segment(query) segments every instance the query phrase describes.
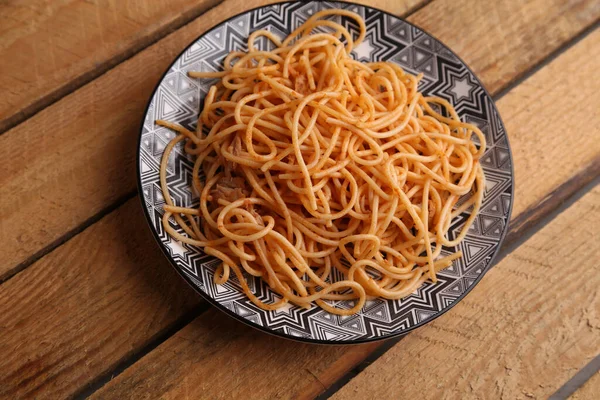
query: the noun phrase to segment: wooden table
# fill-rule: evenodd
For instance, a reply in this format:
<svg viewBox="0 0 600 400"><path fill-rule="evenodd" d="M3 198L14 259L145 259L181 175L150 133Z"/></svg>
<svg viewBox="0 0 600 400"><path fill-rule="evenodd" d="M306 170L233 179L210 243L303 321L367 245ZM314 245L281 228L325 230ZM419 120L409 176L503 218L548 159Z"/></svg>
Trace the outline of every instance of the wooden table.
<svg viewBox="0 0 600 400"><path fill-rule="evenodd" d="M401 339L358 346L316 346L275 338L240 324L208 305L176 275L149 234L136 192L134 160L140 119L155 83L176 55L198 35L235 13L263 4L265 0L75 1L76 0L0 2L0 334L0 398L194 398L217 399L323 398L344 399L455 398L518 399L574 396L578 398L600 398L600 192L600 34L598 0L361 0L405 18L441 39L469 64L495 98L506 126L513 150L516 187L513 220L498 263L472 292L447 314Z"/></svg>

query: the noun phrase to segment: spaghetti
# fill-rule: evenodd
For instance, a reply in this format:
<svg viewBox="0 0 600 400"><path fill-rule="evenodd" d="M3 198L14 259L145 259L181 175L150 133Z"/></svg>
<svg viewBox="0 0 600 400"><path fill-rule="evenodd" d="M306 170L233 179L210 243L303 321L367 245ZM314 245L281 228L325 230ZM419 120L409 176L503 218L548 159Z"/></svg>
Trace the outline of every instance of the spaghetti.
<svg viewBox="0 0 600 400"><path fill-rule="evenodd" d="M264 29L249 35L247 52L233 51L225 58L223 72L189 72L190 77L220 79L207 93L195 132L162 120L156 122L179 133L165 148L160 170L160 180L165 200L163 222L165 230L175 239L200 248L221 261L215 275L215 283L222 284L235 274L249 300L264 310L274 310L289 302L302 307L319 306L332 313L348 316L361 310L367 298L400 299L410 294L428 279L436 283L436 273L461 256L460 252L442 256L442 246L455 246L464 238L481 205L483 193L483 171L478 161L485 150L485 137L477 127L461 121L451 104L440 98L424 96L416 89L420 78L406 73L398 66L389 62L358 63L349 54L365 37L366 27L359 15L343 10L325 10L314 15L282 41ZM166 167L174 146L183 141L185 152L195 157L191 184L200 197L199 208L187 208L175 205L169 194ZM244 273L263 279L280 298L274 303L264 303L250 290ZM447 236L452 219L472 206L472 211L463 229L454 239ZM359 34L356 39L344 26L322 17L334 15L351 18L358 24ZM261 37L274 43L273 51L259 51L255 42ZM313 33L315 28L328 29L332 33ZM460 197L469 197L457 206Z"/></svg>

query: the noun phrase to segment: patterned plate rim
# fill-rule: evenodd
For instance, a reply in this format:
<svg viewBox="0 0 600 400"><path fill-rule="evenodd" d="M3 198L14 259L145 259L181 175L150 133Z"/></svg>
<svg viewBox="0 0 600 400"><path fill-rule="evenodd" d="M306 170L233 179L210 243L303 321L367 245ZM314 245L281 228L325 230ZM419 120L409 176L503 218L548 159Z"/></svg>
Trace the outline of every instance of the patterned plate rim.
<svg viewBox="0 0 600 400"><path fill-rule="evenodd" d="M503 244L508 232L514 204L514 168L512 151L506 129L504 129L506 142L510 163L510 202L504 228L494 252L490 257L488 265L466 290L450 304L441 310L421 321L402 330L371 338L334 340L319 339L294 336L283 331L276 331L267 326L262 326L239 315L225 307L217 300L204 293L178 265L177 261L170 255L152 223L151 217L144 201L142 175L140 162L143 130L145 120L153 100L164 79L171 69L190 47L210 32L243 15L248 14L260 9L277 5L297 3L293 0L285 0L265 5L258 6L238 13L212 26L189 43L175 58L159 79L150 96L141 120L139 135L136 151L136 168L138 197L141 203L146 222L162 252L178 275L185 280L188 285L206 301L230 317L251 327L271 335L299 342L317 344L340 345L360 344L385 340L405 335L412 331L425 325L445 314L466 297L494 265L495 260ZM439 39L430 33L403 18L378 8L344 0L331 0L332 3L340 3L366 8L399 20L431 37L448 50L466 69L474 78L476 83L485 93L502 126L505 126L497 109L494 99L468 64ZM311 0L320 2L324 0Z"/></svg>

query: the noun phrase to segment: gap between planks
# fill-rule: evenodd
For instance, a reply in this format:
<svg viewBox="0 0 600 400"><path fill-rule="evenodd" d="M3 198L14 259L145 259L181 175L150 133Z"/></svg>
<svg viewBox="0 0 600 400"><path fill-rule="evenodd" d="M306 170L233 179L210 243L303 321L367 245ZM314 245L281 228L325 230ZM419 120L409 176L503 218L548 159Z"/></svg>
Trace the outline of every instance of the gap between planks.
<svg viewBox="0 0 600 400"><path fill-rule="evenodd" d="M6 265L0 265L0 282L6 280L17 271L25 269L34 260L46 254L53 249L52 244L59 244L63 242L65 234L68 238L69 233L76 232L79 226L86 226L85 221L92 217L75 216L72 224L66 223L58 223L55 221L49 221L48 232L41 235L39 231L25 229L19 230L20 228L15 229L14 225L14 221L9 218L7 223L12 231L15 232L15 236L22 236L26 238L29 245L22 249L25 261L23 259L17 260L13 260L13 258L17 258L15 254L9 252L13 250L9 250ZM64 201L64 198L60 196L54 191L50 191L48 194L48 204L53 205L56 210L61 208L60 204ZM506 86L506 82L511 82L510 76L514 76L506 73L497 80L500 83L488 82L494 92L503 87ZM488 79L490 75L489 70L496 71L498 67L494 63L491 67L487 61L479 61L483 64L480 66L482 75L484 81ZM119 185L117 182L116 190L119 191L119 186L128 186L119 197L121 198L129 196L134 196L135 192L133 188L135 185L130 183ZM419 2L414 0L405 2L405 8L402 12L398 12L399 15L404 15L406 10L420 10L423 8L418 6ZM569 36L562 39L563 41L547 49L547 53L544 49L539 49L542 54L551 54L556 48L560 47L560 43L564 44L568 42L572 36ZM114 202L119 198L111 199L112 193L105 190L96 190L99 198L107 197L106 202ZM94 207L88 211L92 214L96 214L107 207L105 204L90 204ZM27 134L30 125L36 126L33 122L25 127L25 123L20 127L24 127L21 131L15 131L14 135L20 135ZM527 70L527 63L520 68L516 64L512 69L516 68L515 75L520 75ZM392 6L397 7L396 4L390 1L382 0L383 7L379 4L376 6L386 9ZM587 26L589 26L591 22L586 22L581 28L580 30L574 29L568 30L574 35L576 35ZM112 138L107 140L109 146L123 145L122 141L117 142ZM27 211L34 208L34 202L29 201L24 204L23 207L27 207ZM92 90L87 91L82 90L81 96L84 96L84 91L86 96L92 95L96 95L96 91ZM36 190L47 189L44 185L33 184L31 188ZM19 248L20 243L13 243L15 240L6 243L10 243L10 249ZM538 61L530 63L529 68L545 58L543 56L534 58ZM419 22L419 14L431 14L428 12L414 14L417 18L412 22ZM469 51L476 54L479 58L481 60L481 50L473 51ZM77 208L75 215L87 212ZM91 113L93 118L94 112L87 110L82 110L82 112ZM436 8L434 7L441 2L434 2L430 8ZM28 187L22 191L23 194L27 194ZM552 40L552 42L556 42L560 39L557 37ZM224 3L230 7L231 2L228 1ZM30 210L35 212L33 216L40 217L35 214L38 210ZM47 115L43 115L39 119L47 118ZM58 179L58 176L51 176L52 179ZM555 32L552 34L560 36L560 33ZM69 107L73 107L73 102L69 103ZM87 107L91 107L88 103L84 101ZM12 217L18 215L18 213L13 213ZM82 123L83 121L78 120L77 123ZM131 125L130 121L125 121L130 125ZM56 161L50 159L44 161ZM64 100L67 100L71 97L69 96ZM86 190L91 190L90 188L86 187ZM463 42L470 42L469 39ZM438 11L430 10L434 13ZM507 65L511 63L503 63ZM36 118L32 118L31 122ZM60 167L64 169L64 165ZM85 185L82 181L81 185Z"/></svg>
<svg viewBox="0 0 600 400"><path fill-rule="evenodd" d="M508 83L503 87L500 88L497 94L498 99L502 97L516 87L539 71L544 67L549 64L562 54L567 51L592 33L600 26L600 17L586 28L549 54L547 57L531 67L530 69L515 77L515 79Z"/></svg>
<svg viewBox="0 0 600 400"><path fill-rule="evenodd" d="M574 394L577 390L581 388L593 378L600 370L600 354L599 354L553 394L549 398L549 400L558 400L565 399Z"/></svg>
<svg viewBox="0 0 600 400"><path fill-rule="evenodd" d="M147 36L149 40L142 39L119 53L102 62L97 62L94 68L74 77L54 90L43 95L37 100L18 111L11 111L12 115L0 120L0 135L30 118L42 110L55 103L72 92L85 85L154 44L171 33L181 28L202 15L226 1L234 0L212 0L193 9L182 12L175 20ZM408 8L406 16L418 11L434 0L423 0ZM362 0L353 0L359 3ZM288 0L280 0L283 2Z"/></svg>
<svg viewBox="0 0 600 400"><path fill-rule="evenodd" d="M28 375L17 385L20 389L21 393L27 390L31 390L38 393L42 390L46 390L52 392L69 393L69 397L74 393L78 393L83 391L83 387L97 381L98 376L107 374L107 371L112 371L116 368L126 368L126 361L140 353L140 349L145 348L144 350L149 351L147 346L148 342L160 343L160 338L156 342L156 338L181 321L181 318L190 313L200 301L199 296L195 295L190 287L186 285L180 287L177 293L173 293L174 282L169 279L161 279L161 282L156 286L158 291L165 295L153 296L160 299L150 301L151 304L144 300L144 296L149 296L148 291L153 289L142 288L138 291L135 287L135 293L129 293L129 304L125 304L139 310L145 307L146 312L143 312L147 317L141 321L135 318L124 325L119 322L114 326L117 321L111 320L113 327L107 328L98 328L112 332L120 332L109 339L105 337L98 346L85 344L87 336L83 338L83 343L67 344L56 336L52 338L60 343L65 345L64 349L67 349L69 360L65 361L63 357L59 362L55 354L39 354L26 360L18 368L13 368L6 369L6 373L10 375L1 377L0 378L15 379L15 373L19 374L19 372ZM94 214L98 222L86 227L81 227L80 224L73 224L69 231L72 235L71 240L64 240L61 244L59 241L59 247L56 252L52 252L48 257L42 257L38 261L43 264L48 265L49 260L57 260L51 255L69 253L69 248L76 248L95 235L89 231L94 231L100 229L101 232L106 233L108 228L106 219L110 220L110 216L120 215L121 220L124 217L122 213L123 208L131 207L136 192L131 190L127 191L123 190L125 195L103 203L104 205L113 203L117 200L125 201L127 203L122 207L118 207L115 211L111 213L104 207L99 210L104 210L103 215L98 215L97 208L86 215ZM116 264L114 257L105 257L101 263L105 261L107 265L103 265L103 272L110 271L110 274L116 274L121 276L117 279L131 280L136 279L136 276L140 275L139 268L132 268L131 262L135 259L139 266L149 267L152 273L158 273L156 266L158 260L166 262L166 259L158 252L158 247L152 246L152 252L143 252L139 250L140 242L130 242L129 241L126 255L118 251L116 252L125 258ZM122 297L113 293L120 291L113 287L107 287L99 286L94 283L88 282L90 279L97 282L102 282L105 277L101 277L98 279L91 278L91 274L82 276L87 281L75 286L84 287L83 292L79 289L74 288L71 290L64 288L74 283L73 282L72 268L61 269L60 263L64 266L76 261L71 259L66 264L64 259L59 261L59 265L53 265L64 272L67 276L68 281L65 283L64 279L59 279L60 282L56 284L60 293L55 296L59 298L68 297L70 301L74 297L84 294L85 290L92 290L97 291L107 290L106 297L101 296L100 304L93 304L99 308L95 310L100 314L100 310L106 311L111 302L123 300L127 295L127 291L121 291ZM204 15L193 22L193 25L189 25L164 39L160 45L154 46L140 54L153 54L152 49L160 48L167 43L166 47L174 42L181 42L185 45L198 35L198 28L201 32L207 29L206 26L213 23L216 18L222 18L222 14L236 14L239 10L238 3L234 1L227 1L216 9ZM80 364L78 368L70 368L64 369L56 368L58 362L79 363L83 362L74 355L73 347L83 348L80 354L89 352L89 356L97 361L107 362L106 366L99 370L100 366L92 361L88 359L85 365ZM393 14L403 15L409 4L416 4L416 0L408 0L402 3L397 3L396 0L377 0L378 4L384 6L380 8L395 10ZM80 322L84 320L91 324L92 326L97 325L97 313L92 313L76 319ZM140 230L150 236L150 232L147 228L141 212L136 218ZM62 376L63 379L57 377L55 382L51 383L44 375L48 376L48 370L52 370L59 375L63 373L68 376ZM23 280L17 279L6 282L0 288L14 287L13 284L20 285L16 282L27 282L33 275L27 275L27 279ZM44 275L55 268L47 267L48 268L36 269L33 273L34 279L40 278L38 272ZM122 68L118 67L98 79L102 82L105 82L104 77L122 73ZM167 278L167 275L177 280L177 283L184 285L174 273L169 274L167 270L162 278ZM250 8L258 4L260 0L252 0L243 4ZM175 296L176 298L169 306L164 303L165 297ZM129 342L129 344L123 343L120 338L115 338L115 336L125 337ZM121 65L129 66L135 65L135 59ZM58 108L60 111L60 106L65 104L61 102L50 108L54 110ZM82 92L85 93L85 87L75 95L82 98ZM113 233L117 235L124 234L128 236L127 228L124 233L120 231ZM82 234L78 235L76 231L73 231L73 227L78 227ZM43 347L49 342L45 339L40 342ZM41 113L33 119L43 118L44 113ZM44 363L43 359L47 361L44 367L40 369L39 365ZM27 269L23 271L26 275L32 269ZM108 234L107 239L110 242L112 234ZM0 391L1 393L8 385L3 388L0 384ZM134 333L127 329L132 329L141 333ZM52 301L51 297L46 297L44 300ZM1 322L0 324L0 330L5 327ZM141 341L135 341L144 336L146 337ZM124 129L116 129L122 134ZM28 136L20 134L21 139ZM142 300L146 305L138 304ZM17 345L17 348L26 346L21 346L22 343ZM66 101L73 96L67 96ZM71 113L71 117L78 115ZM82 220L89 222L89 218ZM109 215L108 219L102 217ZM184 29L185 33L179 34ZM86 85L87 88L94 85ZM82 338L78 336L76 332L75 337ZM78 372L71 372L76 369ZM147 94L143 97L147 99ZM49 202L45 198L44 202ZM57 279L52 279L52 281L57 281ZM38 302L43 301L38 298ZM79 327L75 330L79 332ZM51 362L47 358L53 359ZM131 71L131 68L125 70ZM130 269L129 273L125 272ZM127 201L128 197L131 201ZM28 289L25 293L29 293ZM85 303L85 295L83 299ZM111 297L108 301L107 297ZM156 310L153 314L152 310ZM80 384L84 381L84 385Z"/></svg>
<svg viewBox="0 0 600 400"><path fill-rule="evenodd" d="M597 400L598 393L600 393L600 372L596 372L596 374L592 376L586 381L584 385L580 387L573 393L569 396L569 400Z"/></svg>
<svg viewBox="0 0 600 400"><path fill-rule="evenodd" d="M45 255L51 252L102 218L115 210L137 194L137 190L128 193L113 203L89 218L74 229L69 231L19 264L13 269L0 277L0 284L10 279L34 263ZM495 103L517 86L589 35L599 27L600 23L599 19L570 40L554 51L546 58L517 77L502 88L496 95L492 96ZM593 178L600 168L600 160L596 160L576 179L571 179L552 192L545 200L570 193L577 189L580 185L579 179L585 183ZM547 212L545 205L553 206L549 203L544 202L544 207L535 207L516 218L511 223L510 229L519 229L525 219L529 218L531 213L543 213ZM434 0L427 0L423 3L410 9L404 18L429 4ZM507 235L504 244L506 246L511 235Z"/></svg>
<svg viewBox="0 0 600 400"><path fill-rule="evenodd" d="M600 253L598 243L586 239L598 234L600 187L596 185L507 257L490 273L490 277L458 306L453 316L448 315L407 337L334 395L335 399L364 398L367 392L375 398L388 398L393 393L401 393L408 398L416 396L430 383L430 391L423 396L434 399L438 397L493 398L545 398L553 393L562 382L568 381L597 356L600 337L597 333L600 327L597 312L600 302L598 287L598 265L594 262ZM564 235L575 225L580 227L580 235ZM597 368L592 364L587 375ZM573 268L564 268L571 263Z"/></svg>
<svg viewBox="0 0 600 400"><path fill-rule="evenodd" d="M280 376L291 374L300 376L303 382L315 375L319 376L320 388L328 382L317 369L307 373L306 368L313 368L312 362L319 363L318 346L304 345L280 339L270 339L256 330L242 326L229 318L224 318L218 310L212 309L176 335L166 346L160 346L92 397L97 398L118 398L142 395L145 391L159 397L172 398L188 395L192 397L204 393L206 398L227 398L244 393L245 383L251 382L255 374L261 375L271 367L282 369ZM315 392L297 391L299 386L289 387L285 379L273 379L273 375L257 377L250 397L257 398L298 398L303 399L314 398ZM330 346L328 352L335 352L338 356L361 352L361 346ZM480 311L471 304L468 314ZM298 384L299 378L295 376L289 380ZM407 339L412 338L414 343L415 335L408 335ZM468 345L459 347L467 352ZM474 322L474 328L482 328ZM301 359L299 363L290 357ZM463 314L461 321L469 316ZM450 350L458 347L449 345ZM278 354L270 353L274 349Z"/></svg>
<svg viewBox="0 0 600 400"><path fill-rule="evenodd" d="M67 232L56 240L40 250L18 265L6 275L0 277L0 285L13 277L46 255L55 250L83 231L119 208L131 199L137 195L137 191L131 192L118 199L113 203L103 209L99 212L93 215L75 228Z"/></svg>
<svg viewBox="0 0 600 400"><path fill-rule="evenodd" d="M74 399L86 399L103 386L109 381L120 374L147 354L152 351L170 337L190 323L210 308L210 303L204 302L197 307L191 310L170 326L166 327L164 331L159 333L156 337L129 357L124 359L113 369L99 376L95 379L86 387L72 395Z"/></svg>

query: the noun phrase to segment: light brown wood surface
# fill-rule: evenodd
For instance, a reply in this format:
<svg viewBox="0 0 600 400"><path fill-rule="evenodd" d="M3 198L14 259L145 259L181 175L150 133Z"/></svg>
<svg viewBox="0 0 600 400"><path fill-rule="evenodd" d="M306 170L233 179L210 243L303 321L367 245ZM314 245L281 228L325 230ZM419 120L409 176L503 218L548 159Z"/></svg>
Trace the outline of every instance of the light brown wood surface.
<svg viewBox="0 0 600 400"><path fill-rule="evenodd" d="M496 104L509 133L513 155L515 174L515 200L513 208L513 221L518 220L523 227L541 217L537 210L545 207L546 203L556 203L551 196L570 179L576 179L590 169L595 169L593 173L598 174L596 165L600 159L600 143L596 138L600 136L600 116L594 111L600 103L600 81L592 79L599 68L600 50L596 44L600 38L600 32L597 31L513 89ZM314 383L301 390L302 395L309 399L321 387L331 385L351 368L344 360L338 360ZM572 138L562 132L585 130L589 126L593 127L589 133L578 138L576 146L571 147ZM557 84L555 77L563 73L569 78ZM531 150L531 144L540 145L535 151ZM579 118L581 123L572 125L572 121ZM517 240L509 235L506 242ZM592 116L592 124L588 125L588 116ZM576 92L571 87L578 87ZM589 86L586 82L595 83Z"/></svg>
<svg viewBox="0 0 600 400"><path fill-rule="evenodd" d="M596 400L600 392L600 372L596 372L596 374L591 378L585 384L569 397L570 400Z"/></svg>
<svg viewBox="0 0 600 400"><path fill-rule="evenodd" d="M191 397L224 398L242 393L244 383L251 382L253 389L249 398L275 398L283 392L283 398L311 398L330 385L351 367L349 358L359 359L366 356L374 345L368 345L367 351L357 350L360 346L338 348L299 345L254 332L235 322L219 322L216 310L201 316L108 384L98 392L98 398L117 398L151 393L168 398ZM573 121L587 119L590 109L571 107L569 94L573 85L582 86L581 82L594 76L597 66L588 56L597 39L595 34L586 38L505 96L499 103L500 111L506 120L515 122L512 148L525 147L536 142L536 151L515 153L515 170L526 170L517 186L515 196L521 200L512 217L518 217L526 208L533 207L544 194L529 189L552 179L565 165L551 161L565 155L565 135L561 135L562 130L568 128ZM593 143L595 135L590 135L590 139L574 141L571 147L574 155L592 147L600 156L600 148ZM580 65L582 69L579 74L566 75L564 84L556 86L556 71L568 69L570 65ZM542 92L554 101L531 102L527 113L522 110L523 98L536 98ZM237 363L231 368L236 371L235 379L241 383L228 391L224 386L229 382L230 374L227 363ZM547 119L556 122L547 128L547 140L540 141L536 127L544 124ZM599 104L595 93L600 87L592 86L581 96L587 96L591 103ZM570 112L570 119L554 120L553 114L566 109ZM202 361L211 348L217 355L209 364ZM202 386L189 385L190 382L204 382L203 376L211 376L211 380ZM527 168L528 160L538 168ZM467 337L463 339L465 347L470 345ZM544 186L548 191L553 186ZM447 317L452 318L453 310ZM238 362L245 366L241 369Z"/></svg>
<svg viewBox="0 0 600 400"><path fill-rule="evenodd" d="M481 399L485 398L508 399L547 398L599 353L600 345L600 243L589 238L600 237L600 187L596 187L528 240L490 271L475 289L447 314L409 335L397 344L334 395L331 399L395 399L399 393L405 398L439 399L446 398Z"/></svg>
<svg viewBox="0 0 600 400"><path fill-rule="evenodd" d="M497 106L503 119L509 137L514 160L514 173L517 192L528 194L524 196L515 195L512 215L516 215L535 205L548 200L546 196L570 177L578 174L596 160L600 160L600 115L597 111L600 100L600 80L595 78L600 70L600 30L596 30L530 78L511 90L509 94L498 101ZM540 169L552 168L553 174L544 175L543 179L535 179L542 174Z"/></svg>
<svg viewBox="0 0 600 400"><path fill-rule="evenodd" d="M260 0L238 1L224 2L187 25L39 113L22 124L0 136L0 167L3 171L0 182L4 192L0 199L0 233L7 239L0 242L0 281L20 268L20 264L41 250L54 245L61 237L79 226L88 219L126 196L133 196L136 187L134 163L139 124L146 104L157 81L176 55L195 38L221 20L264 3ZM368 3L399 15L418 5L423 0L376 0ZM24 224L23 221L37 221L33 224Z"/></svg>
<svg viewBox="0 0 600 400"><path fill-rule="evenodd" d="M92 1L62 0L44 1L27 0L0 2L0 94L0 132L110 68L221 1L217 0L173 0L168 2L139 0L115 1L106 0Z"/></svg>
<svg viewBox="0 0 600 400"><path fill-rule="evenodd" d="M138 363L110 382L91 397L96 399L141 398L147 393L149 397L170 399L187 398L224 399L281 399L302 398L298 390L316 380L316 376L323 374L335 359L341 358L348 360L354 357L362 358L375 345L347 346L318 346L295 342L267 335L225 316L219 310L211 309L176 334L167 342L156 349Z"/></svg>
<svg viewBox="0 0 600 400"><path fill-rule="evenodd" d="M407 19L440 39L473 68L488 90L494 92L504 87L533 65L537 64L553 50L596 21L600 16L600 2L583 0L476 1L461 0L437 0ZM509 55L515 51L520 55L516 58ZM543 27L538 27L539 21L543 21Z"/></svg>
<svg viewBox="0 0 600 400"><path fill-rule="evenodd" d="M5 254L0 263L0 280L19 269L21 263L46 248L99 212L126 196L133 196L135 189L134 162L135 152L129 150L136 146L139 122L147 101L156 82L175 55L194 38L218 21L241 10L239 1L227 1L84 87L54 104L0 137L0 166L5 172L0 178L0 186L6 189L7 195L0 197L0 232L10 232L0 244L0 253ZM505 65L511 65L511 78L516 78L542 60L568 38L564 35L574 36L599 15L594 1L581 2L577 8L564 10L560 7L540 7L544 11L522 8L519 0L511 0L513 15L511 25L523 38L542 37L547 39L534 41L525 49L516 41L509 41L489 30L485 19L474 20L468 28L437 32L440 39L446 43L467 42L472 44L458 52L477 73L489 69L489 59L477 56L482 46L492 46ZM407 19L424 24L427 29L436 28L427 24L437 18L440 11L436 1L429 4ZM400 15L420 3L414 1L408 3L383 0L368 3ZM440 0L447 8L460 10L459 19L470 21L471 10L478 7L478 0L462 0L453 4ZM577 24L567 24L568 32L556 28L548 22L576 19L570 12L586 16ZM504 86L495 84L495 76L483 76L484 84L492 89ZM259 0L243 1L245 9L261 4ZM35 138L35 146L23 146L23 138ZM40 221L35 224L22 224L24 220ZM504 10L504 6L497 11L492 7L489 15Z"/></svg>
<svg viewBox="0 0 600 400"><path fill-rule="evenodd" d="M49 45L34 55L36 69L21 71L5 68L0 60L0 125L20 120L64 95L61 99L0 136L0 322L0 398L65 398L94 392L95 398L314 398L373 352L380 344L325 347L297 343L260 333L210 308L176 275L150 235L135 190L135 152L139 123L152 89L170 62L189 42L213 25L238 12L266 3L260 0L227 0L202 15L201 11L222 0L164 3L139 0L86 2L30 0L0 4L0 54L30 54L37 43ZM598 188L529 240L502 262L510 266L485 278L484 300L473 300L427 327L430 336L412 334L390 351L397 354L405 343L413 343L416 349L441 348L452 363L467 363L468 377L485 378L469 362L498 373L498 388L460 376L451 381L458 397L469 392L468 382L478 382L479 387L512 398L551 393L582 366L598 347L598 307L576 314L581 304L598 304L598 298L563 297L571 306L563 319L561 305L551 309L539 299L561 300L550 296L555 286L538 286L540 270L568 256L582 262L568 268L581 268L587 261L579 254L574 258L566 250L578 251L582 239L574 236L563 242L552 236L559 221L566 232L573 227L561 221L588 207L585 231L598 235ZM600 34L594 32L517 86L497 103L511 139L516 177L516 196L513 214L521 228L530 226L600 172L599 90L598 69ZM598 20L600 3L590 0L548 0L485 2L474 0L360 0L364 3L404 16L436 36L464 58L493 94L512 84ZM506 335L511 328L527 339L530 332L512 320L520 315L535 328L536 341L517 342L514 336L486 346L491 334ZM543 387L545 366L536 361L535 345L544 349L543 360L566 360L567 371L552 364L548 376L557 378L554 388ZM462 355L474 343L485 351L512 349L496 356L513 370L492 364L493 357ZM511 304L488 304L489 294L512 293L521 287L518 310ZM412 361L416 370L437 373L444 367L417 354ZM563 291L583 279L560 270L553 284ZM370 398L371 380L362 387L342 389L338 396ZM495 332L489 317L480 317L481 310L495 310L505 331ZM389 362L376 361L394 381L396 358ZM516 283L503 293L495 279L511 279ZM576 394L588 397L598 379L593 379ZM23 86L23 93L8 93L5 82ZM459 322L471 317L473 332L460 329ZM37 73L35 82L18 80L23 72ZM60 21L75 19L87 26L83 30ZM168 36L168 31L199 14L197 18ZM513 230L509 240L518 242L521 230ZM598 260L597 246L584 249ZM586 317L591 331L577 322ZM49 76L47 65L56 67Z"/></svg>
<svg viewBox="0 0 600 400"><path fill-rule="evenodd" d="M114 368L118 362L136 352L198 304L200 300L169 265L152 238L143 216L139 200L133 198L117 211L103 219L0 287L0 398L64 398L74 394L98 377Z"/></svg>

